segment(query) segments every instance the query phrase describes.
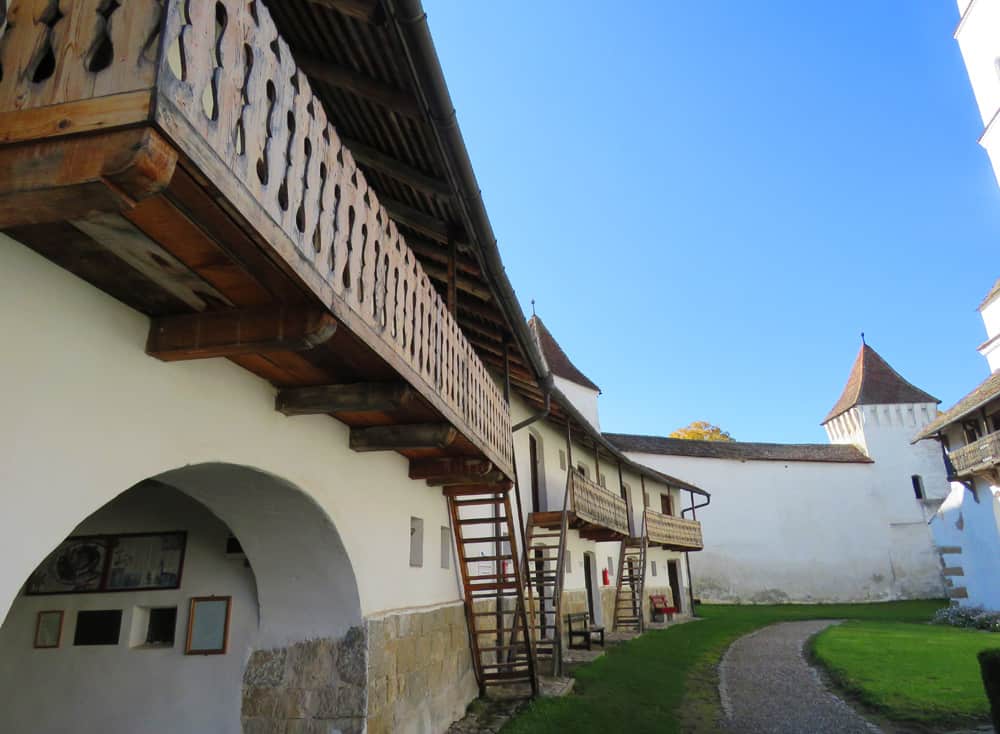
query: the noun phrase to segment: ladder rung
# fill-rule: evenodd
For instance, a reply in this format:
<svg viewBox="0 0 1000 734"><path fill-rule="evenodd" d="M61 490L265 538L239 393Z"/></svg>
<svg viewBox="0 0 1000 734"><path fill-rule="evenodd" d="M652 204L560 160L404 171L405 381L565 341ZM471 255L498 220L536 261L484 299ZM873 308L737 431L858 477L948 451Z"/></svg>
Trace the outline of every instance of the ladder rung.
<svg viewBox="0 0 1000 734"><path fill-rule="evenodd" d="M476 617L495 617L499 614L500 615L512 615L518 613L519 610L515 609L510 609L508 610L491 611L485 612L473 612L472 615Z"/></svg>
<svg viewBox="0 0 1000 734"><path fill-rule="evenodd" d="M478 499L455 499L451 501L457 506L471 506L494 505L503 505L504 501L503 498L482 498Z"/></svg>
<svg viewBox="0 0 1000 734"><path fill-rule="evenodd" d="M492 555L488 556L475 556L463 557L463 562L470 563L481 561L483 562L490 561L494 562L498 560L515 560L512 555Z"/></svg>
<svg viewBox="0 0 1000 734"><path fill-rule="evenodd" d="M471 518L458 520L458 525L494 524L498 524L502 525L506 523L507 519L506 517L487 517L483 518Z"/></svg>
<svg viewBox="0 0 1000 734"><path fill-rule="evenodd" d="M464 544L483 543L505 542L509 541L509 536L486 536L488 537L467 538L463 537L457 541Z"/></svg>

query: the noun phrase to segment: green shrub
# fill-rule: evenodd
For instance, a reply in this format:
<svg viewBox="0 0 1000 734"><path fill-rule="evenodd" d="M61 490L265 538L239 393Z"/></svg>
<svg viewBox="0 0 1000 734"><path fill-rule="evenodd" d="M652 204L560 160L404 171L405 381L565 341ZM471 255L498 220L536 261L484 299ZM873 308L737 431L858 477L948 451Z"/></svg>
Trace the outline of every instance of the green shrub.
<svg viewBox="0 0 1000 734"><path fill-rule="evenodd" d="M978 655L983 682L990 704L993 724L995 731L1000 732L1000 649L982 650Z"/></svg>

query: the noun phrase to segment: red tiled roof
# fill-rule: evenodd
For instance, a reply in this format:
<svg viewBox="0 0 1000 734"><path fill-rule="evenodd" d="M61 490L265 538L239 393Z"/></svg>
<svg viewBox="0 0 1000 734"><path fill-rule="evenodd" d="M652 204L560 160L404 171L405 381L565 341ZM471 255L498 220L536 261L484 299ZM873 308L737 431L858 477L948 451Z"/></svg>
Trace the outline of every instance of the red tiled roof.
<svg viewBox="0 0 1000 734"><path fill-rule="evenodd" d="M858 354L843 392L837 402L822 422L824 424L857 405L916 403L940 403L940 401L907 381L901 376L870 346L863 344Z"/></svg>
<svg viewBox="0 0 1000 734"><path fill-rule="evenodd" d="M528 322L529 327L537 342L551 373L593 390L600 392L600 388L580 371L571 361L538 316L534 314Z"/></svg>
<svg viewBox="0 0 1000 734"><path fill-rule="evenodd" d="M931 436L946 426L961 419L1000 396L1000 370L994 372L950 409L941 414L933 421L925 426L915 438L914 442Z"/></svg>
<svg viewBox="0 0 1000 734"><path fill-rule="evenodd" d="M838 463L872 463L871 459L855 446L839 444L787 444L748 442L691 440L654 436L606 433L605 437L623 452L630 452L721 459Z"/></svg>

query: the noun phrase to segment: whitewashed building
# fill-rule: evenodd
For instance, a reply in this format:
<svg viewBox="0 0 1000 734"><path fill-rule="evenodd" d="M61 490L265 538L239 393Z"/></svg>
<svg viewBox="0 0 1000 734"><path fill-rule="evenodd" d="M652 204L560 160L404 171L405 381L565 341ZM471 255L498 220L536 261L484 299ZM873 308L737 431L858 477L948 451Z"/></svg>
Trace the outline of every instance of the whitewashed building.
<svg viewBox="0 0 1000 734"><path fill-rule="evenodd" d="M702 489L635 465L610 446L558 389L506 275L419 0L136 0L128 2L25 0L0 6L0 333L5 337L0 457L0 732L191 733L443 732L478 694L497 683L538 692L538 652L556 653L547 609L532 596L552 579L533 549L525 562L520 491L535 484L532 509L575 525L558 567L585 610L589 583L595 623L612 598L607 624L644 625L645 560L668 598L684 596L675 547L701 547L696 521L656 517L604 487L617 479L665 496ZM633 620L613 611L627 592ZM572 433L561 467L558 448L565 429ZM594 464L589 482L571 468ZM628 589L610 585L627 568ZM609 593L597 575L610 568Z"/></svg>
<svg viewBox="0 0 1000 734"><path fill-rule="evenodd" d="M963 606L981 606L1000 611L1000 280L998 280L979 307L988 338L977 348L988 364L991 373L973 390L921 431L917 437L918 443L937 444L946 455L945 465L951 482L949 494L933 519L932 526L945 562L950 597Z"/></svg>
<svg viewBox="0 0 1000 734"><path fill-rule="evenodd" d="M700 514L707 549L691 558L694 593L706 601L751 603L871 601L945 596L940 559L927 524L949 489L938 450L931 445L909 444L914 434L935 419L937 400L905 380L868 345L862 345L842 395L823 422L830 440L829 444L784 444L694 441L622 434L606 434L609 440L638 462L682 476L712 492L713 503Z"/></svg>

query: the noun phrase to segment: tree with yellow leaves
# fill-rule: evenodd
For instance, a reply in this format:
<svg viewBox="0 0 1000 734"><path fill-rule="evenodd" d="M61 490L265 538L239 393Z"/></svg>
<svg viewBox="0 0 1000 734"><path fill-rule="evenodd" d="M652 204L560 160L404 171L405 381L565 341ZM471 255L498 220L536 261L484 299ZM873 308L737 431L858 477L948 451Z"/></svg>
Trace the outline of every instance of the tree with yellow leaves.
<svg viewBox="0 0 1000 734"><path fill-rule="evenodd" d="M687 440L722 441L730 442L734 440L729 433L714 425L706 421L694 421L687 426L676 430L669 434L669 438L675 438Z"/></svg>

